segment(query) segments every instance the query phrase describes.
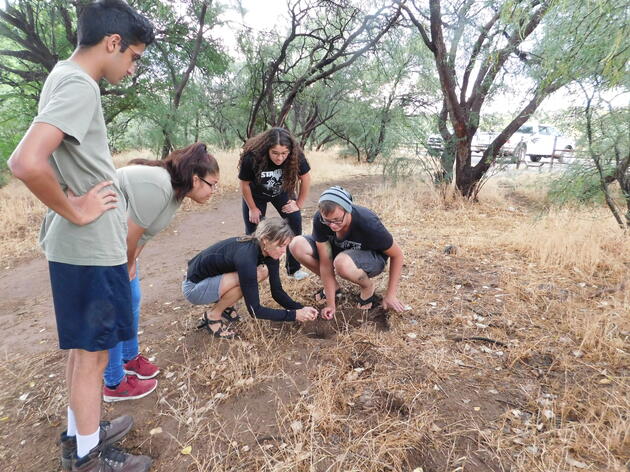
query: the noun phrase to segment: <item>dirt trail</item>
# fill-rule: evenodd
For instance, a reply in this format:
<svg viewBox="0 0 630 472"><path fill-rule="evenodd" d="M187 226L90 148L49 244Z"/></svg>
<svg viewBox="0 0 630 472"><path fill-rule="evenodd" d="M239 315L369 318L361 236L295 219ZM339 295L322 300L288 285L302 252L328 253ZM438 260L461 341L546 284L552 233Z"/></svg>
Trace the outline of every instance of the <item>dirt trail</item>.
<svg viewBox="0 0 630 472"><path fill-rule="evenodd" d="M172 313L164 314L150 308L167 301L185 303L180 290L180 284L187 260L199 251L217 241L243 233L240 197L239 192L228 192L214 199L208 204L190 211L180 213L171 225L148 244L141 257L140 266L143 295L143 314L141 321L144 339L150 340L152 336L159 335L165 325L173 319ZM47 266L43 255L20 263L14 267L0 270L0 323L3 328L3 336L0 345L0 355L31 354L48 351L57 347L57 339ZM303 227L305 234L310 232L312 216L318 196L328 185L321 184L313 187L303 212L304 218ZM351 191L356 191L367 182L377 178L364 176L340 183ZM270 204L267 211L268 216L278 216Z"/></svg>
<svg viewBox="0 0 630 472"><path fill-rule="evenodd" d="M217 360L242 348L240 344L210 343L206 333L194 329L196 322L190 315L191 307L182 296L180 286L187 260L200 250L219 240L242 233L241 198L237 192L229 192L217 197L207 205L180 212L172 224L147 245L140 262L143 296L142 314L140 320L141 346L157 357L162 368L158 393L137 401L103 405L103 417L112 418L122 414L132 414L136 425L125 441L125 447L138 452L138 447L155 459L155 470L182 471L189 470L189 460L181 460L177 438L180 425L166 406L169 402L180 402L181 389L191 380L189 373L198 369L188 357L206 351L209 359ZM14 267L0 269L0 318L4 331L0 347L0 354L9 366L12 359L28 360L19 371L11 372L0 367L7 377L19 380L21 387L7 389L0 397L0 464L6 463L9 468L0 467L4 471L57 470L58 464L56 439L63 425L65 389L63 381L64 354L58 348L47 266L42 255L29 260L11 261ZM308 384L306 372L312 368L311 354L329 342L336 326L323 328L316 322L300 327L279 323L274 335L286 340L287 333L304 329L304 335L295 345L284 346L282 353L288 357L279 361L280 377L273 376L240 395L226 399L217 415L207 422L208 431L223 431L235 440L254 448L260 442L273 442L279 433L276 423L277 411L300 396ZM309 233L317 199L326 184L313 186L303 213L303 231ZM28 405L41 405L28 424L15 425L11 422L25 406L19 397L28 391ZM359 176L339 183L354 193L367 184L372 185L381 179L373 176ZM147 445L147 431L159 425L166 433L153 436ZM195 382L191 387L207 394L207 387ZM194 443L195 450L205 450L204 440ZM276 210L269 206L266 215L277 216ZM26 450L25 445L34 442L39 446ZM206 404L211 398L199 399L198 404ZM26 378L32 380L28 385L20 383ZM293 293L298 284L314 282L294 282Z"/></svg>

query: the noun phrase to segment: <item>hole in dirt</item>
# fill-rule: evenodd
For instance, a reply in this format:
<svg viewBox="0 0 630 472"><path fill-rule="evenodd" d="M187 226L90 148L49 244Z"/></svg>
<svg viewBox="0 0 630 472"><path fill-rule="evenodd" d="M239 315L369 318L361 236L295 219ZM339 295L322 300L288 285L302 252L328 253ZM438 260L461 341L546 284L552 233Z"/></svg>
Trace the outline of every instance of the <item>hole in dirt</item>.
<svg viewBox="0 0 630 472"><path fill-rule="evenodd" d="M389 414L397 414L405 417L409 415L409 410L404 400L392 392L385 390L377 390L374 395L377 405L384 411Z"/></svg>
<svg viewBox="0 0 630 472"><path fill-rule="evenodd" d="M335 317L331 320L326 320L319 318L316 320L304 323L302 330L306 336L315 339L328 339L332 338L338 333L347 331L352 328L356 328L364 324L372 325L379 331L387 331L390 329L387 312L380 307L368 310L363 310L353 307L342 307L336 311Z"/></svg>
<svg viewBox="0 0 630 472"><path fill-rule="evenodd" d="M353 345L353 351L349 360L349 364L352 369L359 368L367 369L375 366L380 359L380 357L376 351L372 348L372 344L367 342L359 342Z"/></svg>
<svg viewBox="0 0 630 472"><path fill-rule="evenodd" d="M555 359L552 353L533 353L523 359L523 362L531 367L545 368L549 367L553 364Z"/></svg>
<svg viewBox="0 0 630 472"><path fill-rule="evenodd" d="M382 389L378 389L374 391L369 388L365 390L356 398L355 403L357 409L371 411L380 411L390 415L396 415L400 417L409 417L409 408L403 398L390 391Z"/></svg>

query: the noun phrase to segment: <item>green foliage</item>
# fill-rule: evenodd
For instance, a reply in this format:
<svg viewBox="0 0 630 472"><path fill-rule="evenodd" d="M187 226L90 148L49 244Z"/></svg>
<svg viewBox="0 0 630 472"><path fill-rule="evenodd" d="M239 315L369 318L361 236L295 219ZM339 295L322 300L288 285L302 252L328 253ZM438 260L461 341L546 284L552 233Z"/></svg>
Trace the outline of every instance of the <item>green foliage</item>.
<svg viewBox="0 0 630 472"><path fill-rule="evenodd" d="M592 163L587 160L581 160L573 165L567 166L565 171L550 181L547 197L550 203L557 206L574 205L583 205L587 206L600 205L604 202L604 196L598 175L596 170Z"/></svg>
<svg viewBox="0 0 630 472"><path fill-rule="evenodd" d="M33 102L21 96L6 86L0 86L0 186L4 185L9 179L7 164L8 159L19 142L23 135L23 130L27 129L34 112Z"/></svg>
<svg viewBox="0 0 630 472"><path fill-rule="evenodd" d="M610 87L628 82L627 65L630 60L630 26L628 15L627 1L619 0L594 0L586 2L576 2L568 0L555 0L545 20L545 28L544 41L539 41L533 51L537 66L532 69L533 76L545 77L548 82L561 77L563 81L590 79L600 76Z"/></svg>
<svg viewBox="0 0 630 472"><path fill-rule="evenodd" d="M112 151L147 147L159 155L166 142L177 148L199 139L224 148L239 146L252 130L259 131L277 123L282 110L289 110L281 120L304 144L315 147L337 145L352 159L380 162L393 177L418 173L418 155L431 156L429 174L450 177L455 152L441 153L426 147L429 136L438 133L438 113L442 105L442 91L433 54L425 45L416 28L405 28L403 20L357 58L352 55L376 36L395 7L383 6L388 13L371 19L367 28L357 32L346 50L344 45L370 10L365 2L352 2L345 8L336 3L295 0L297 37L289 42L291 21L280 24L276 31L255 32L245 27L237 34L238 52L232 58L212 35L214 27L221 23L222 4L201 1L169 2L162 0L131 0L130 4L146 14L156 26L157 40L145 53L135 77L118 86L101 83L102 99ZM525 77L534 88L545 83L562 83L597 76L608 85L628 87L628 75L623 73L629 60L627 8L621 0L578 2L551 0L540 28L504 63L483 96L516 92ZM16 22L0 16L0 171L32 120L43 80L56 61L72 54L76 16L75 3L59 0L9 0L6 12L24 20L34 36L27 38ZM510 36L524 31L523 19L530 18L532 5L512 0L489 0L485 3L440 1L447 44L456 42L449 57L458 84L486 16L499 12L499 21L484 43L473 69L478 70L484 62L491 64ZM470 112L469 121L484 130L500 130L514 118L514 106L501 112ZM575 109L571 115L541 117L577 137L584 134L584 120ZM204 4L209 5L197 59L180 97L176 92L184 78L195 49L200 14ZM584 185L575 195L588 200L590 179L574 176L575 186ZM590 148L603 156L596 146L604 146L606 133L598 133ZM352 60L320 80L310 80L353 56ZM420 21L426 21L426 10L419 6ZM452 116L443 123L453 133ZM470 99L474 73L465 95ZM331 63L317 64L322 58L331 58ZM275 71L269 66L278 60Z"/></svg>
<svg viewBox="0 0 630 472"><path fill-rule="evenodd" d="M627 166L624 170L618 167L623 164L622 159L630 154L630 132L628 126L630 122L630 107L620 107L602 106L601 101L597 109L589 111L591 115L590 130L590 141L586 135L581 138L579 146L585 150L578 154L582 157L573 165L568 166L566 171L551 182L548 197L551 203L556 205L575 204L585 205L600 204L605 202L604 182L617 174L628 173ZM583 131L586 125L583 117L578 122ZM622 197L625 191L622 186L621 191ZM602 169L598 171L597 164Z"/></svg>

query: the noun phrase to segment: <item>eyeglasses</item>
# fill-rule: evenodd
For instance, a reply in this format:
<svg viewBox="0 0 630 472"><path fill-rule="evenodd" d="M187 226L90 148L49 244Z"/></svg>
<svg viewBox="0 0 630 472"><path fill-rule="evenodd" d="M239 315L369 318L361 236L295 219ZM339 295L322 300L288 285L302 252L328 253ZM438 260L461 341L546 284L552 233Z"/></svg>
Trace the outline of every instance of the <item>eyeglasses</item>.
<svg viewBox="0 0 630 472"><path fill-rule="evenodd" d="M271 156L276 157L286 157L290 154L287 150L287 152L284 152L270 151Z"/></svg>
<svg viewBox="0 0 630 472"><path fill-rule="evenodd" d="M129 45L127 45L127 48L131 50L133 54L132 57L132 61L137 63L142 57L142 54L140 54L136 51Z"/></svg>
<svg viewBox="0 0 630 472"><path fill-rule="evenodd" d="M133 54L132 57L132 61L137 63L142 57L142 54L140 54L135 50L133 49L128 41L121 37L121 48L126 47L131 50ZM104 36L110 36L114 34L119 34L117 33L108 33Z"/></svg>
<svg viewBox="0 0 630 472"><path fill-rule="evenodd" d="M325 225L329 226L334 225L341 225L343 222L347 213L345 210L344 213L342 217L341 218L331 219L332 220L327 219L320 215L321 222Z"/></svg>
<svg viewBox="0 0 630 472"><path fill-rule="evenodd" d="M211 189L211 190L215 190L218 184L218 182L213 183L209 182L203 178L199 177L199 179L208 185Z"/></svg>

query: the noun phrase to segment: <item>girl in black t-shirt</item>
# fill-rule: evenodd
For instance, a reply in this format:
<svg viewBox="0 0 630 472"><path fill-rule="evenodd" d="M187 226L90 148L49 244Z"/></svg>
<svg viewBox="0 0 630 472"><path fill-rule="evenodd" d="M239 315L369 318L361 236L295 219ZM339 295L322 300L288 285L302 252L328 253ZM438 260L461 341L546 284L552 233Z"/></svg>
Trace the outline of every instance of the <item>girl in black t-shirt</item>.
<svg viewBox="0 0 630 472"><path fill-rule="evenodd" d="M265 218L267 203L271 203L277 210L280 216L286 220L295 235L302 235L302 220L300 211L304 204L310 187L310 167L299 144L287 130L280 128L273 128L251 138L244 144L239 163L239 176L243 202L242 207L246 234L252 234L260 220ZM299 281L309 275L300 269L300 265L287 250L286 270L288 274ZM299 191L296 198L298 183Z"/></svg>

